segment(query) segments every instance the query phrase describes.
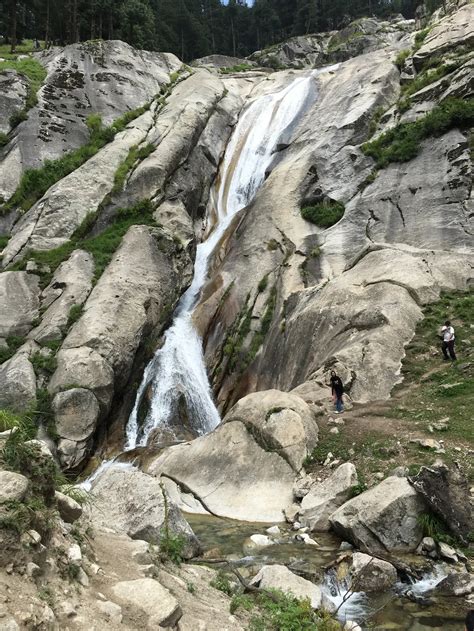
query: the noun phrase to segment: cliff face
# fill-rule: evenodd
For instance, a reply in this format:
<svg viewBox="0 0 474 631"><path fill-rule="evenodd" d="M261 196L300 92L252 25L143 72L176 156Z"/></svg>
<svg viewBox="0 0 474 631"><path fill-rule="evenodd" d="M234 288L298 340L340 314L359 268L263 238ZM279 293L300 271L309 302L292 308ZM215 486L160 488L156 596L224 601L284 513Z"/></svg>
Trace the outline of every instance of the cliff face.
<svg viewBox="0 0 474 631"><path fill-rule="evenodd" d="M473 4L441 19L414 51L413 24L395 20L387 24L368 19L325 38L323 56L301 49L292 61L292 41L281 48L279 63L296 68L341 62L327 72L312 75L312 94L301 116L281 138L260 190L247 208L237 214L218 247L193 320L204 339L206 362L219 408L224 411L248 393L271 388L294 392L310 403L318 402L327 370L337 367L356 401L388 397L397 380L405 345L411 338L423 304L436 299L442 289L467 289L472 278L472 170L467 132L456 125L421 139L418 153L410 161L385 164L377 170L361 145L404 122L419 120L449 98L471 98ZM22 212L19 203L6 204L1 224L9 237L3 253L4 272L0 274L2 355L0 405L22 410L36 403L38 392L48 390L56 425L59 456L64 467L80 467L92 450L100 428L127 417L143 367L169 323L172 311L192 278L192 263L207 208L213 223L211 190L232 130L243 108L250 100L288 86L299 74L293 69L272 73L265 69L225 75L212 68L186 69L171 55L138 52L117 41L94 45L77 45L39 55L48 73L37 104L12 134L0 157L0 189L6 201L13 195L25 168L40 166L46 158L56 158L88 141L86 115L97 112L108 125L126 111L152 101L136 117L110 132L93 156L54 183ZM345 204L345 214L333 227L320 228L302 218L300 208L332 200ZM12 99L22 100L22 82L12 83Z"/></svg>

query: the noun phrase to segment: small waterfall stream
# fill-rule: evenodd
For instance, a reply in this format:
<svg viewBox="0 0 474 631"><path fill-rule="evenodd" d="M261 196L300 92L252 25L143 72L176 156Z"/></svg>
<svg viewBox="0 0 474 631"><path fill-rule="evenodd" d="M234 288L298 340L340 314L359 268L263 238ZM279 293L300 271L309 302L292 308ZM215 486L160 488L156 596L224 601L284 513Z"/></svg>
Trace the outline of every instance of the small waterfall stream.
<svg viewBox="0 0 474 631"><path fill-rule="evenodd" d="M203 356L202 342L192 323L192 313L198 302L201 290L208 277L208 267L216 246L228 228L235 214L251 202L262 184L276 148L285 131L291 128L305 106L314 89L313 75L320 71L316 71L312 74L296 78L286 87L278 91L255 98L241 115L227 147L211 200L215 200L216 223L208 236L197 248L192 284L181 298L175 311L172 325L166 333L164 343L146 367L126 429L125 450L146 445L152 431L159 427L173 433L171 422L181 401L185 401L188 417L193 430L198 436L213 430L220 423L220 417L213 400ZM150 386L152 393L151 404L143 422L139 423L139 409L146 391Z"/></svg>

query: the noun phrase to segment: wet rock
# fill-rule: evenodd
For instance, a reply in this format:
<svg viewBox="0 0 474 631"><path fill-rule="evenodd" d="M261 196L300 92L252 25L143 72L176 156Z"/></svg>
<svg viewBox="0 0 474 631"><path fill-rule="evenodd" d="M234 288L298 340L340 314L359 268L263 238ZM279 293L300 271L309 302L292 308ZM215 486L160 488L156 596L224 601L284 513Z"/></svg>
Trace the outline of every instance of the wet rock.
<svg viewBox="0 0 474 631"><path fill-rule="evenodd" d="M422 535L418 520L419 515L425 510L425 505L422 499L405 478L389 477L376 486L345 503L330 516L329 520L333 529L344 538L359 547L368 551L412 551L416 549Z"/></svg>
<svg viewBox="0 0 474 631"><path fill-rule="evenodd" d="M178 602L167 589L155 580L150 578L145 578L136 580L120 582L112 587L112 592L120 601L145 613L148 617L148 623L147 628L151 630L160 627L174 627L182 615L182 610Z"/></svg>
<svg viewBox="0 0 474 631"><path fill-rule="evenodd" d="M265 448L270 447L282 456L297 471L301 470L304 459L311 453L318 441L318 428L311 409L301 398L294 394L281 392L277 390L270 390L250 394L238 401L223 419L224 423L235 421L242 422L257 441Z"/></svg>
<svg viewBox="0 0 474 631"><path fill-rule="evenodd" d="M474 574L463 572L453 572L440 581L433 590L429 593L433 595L450 596L465 596L474 593Z"/></svg>
<svg viewBox="0 0 474 631"><path fill-rule="evenodd" d="M18 473L7 471L0 471L0 504L7 502L18 502L23 500L28 490L30 484L28 478Z"/></svg>
<svg viewBox="0 0 474 631"><path fill-rule="evenodd" d="M445 559L449 561L458 562L458 557L454 548L443 542L439 542L438 547L440 557Z"/></svg>
<svg viewBox="0 0 474 631"><path fill-rule="evenodd" d="M443 464L430 467L422 467L419 473L410 479L414 487L423 498L431 511L440 516L454 534L462 540L466 541L472 526L471 510L469 499L469 482L459 467L455 465L450 468Z"/></svg>
<svg viewBox="0 0 474 631"><path fill-rule="evenodd" d="M352 573L353 581L352 585L355 591L361 591L372 592L385 591L391 588L397 582L397 573L395 567L390 563L363 553L357 552L352 555Z"/></svg>
<svg viewBox="0 0 474 631"><path fill-rule="evenodd" d="M147 465L147 469L151 474L169 476L198 498L208 511L220 516L249 521L280 522L284 520L283 509L293 502L292 489L295 475L293 470L285 460L272 451L267 451L259 445L241 422L234 421L224 423L211 433L189 442L167 448Z"/></svg>
<svg viewBox="0 0 474 631"><path fill-rule="evenodd" d="M267 546L275 544L274 543L274 541L267 536L265 535L257 534L253 534L255 535L251 535L250 539L252 543L259 547L263 547Z"/></svg>
<svg viewBox="0 0 474 631"><path fill-rule="evenodd" d="M113 528L117 532L124 532L134 539L142 540L159 545L162 538L165 524L165 502L159 480L140 471L119 469L112 466L101 474L92 487L91 498L90 516L92 523L99 527ZM172 534L181 536L184 540L184 546L181 553L184 558L188 559L198 555L200 551L200 545L191 528L178 509L168 498L168 522L167 526Z"/></svg>
<svg viewBox="0 0 474 631"><path fill-rule="evenodd" d="M311 582L292 573L287 567L280 565L268 565L262 567L258 574L249 582L253 585L259 586L264 589L277 589L301 599L305 597L309 599L313 608L318 609L321 605L321 592L319 588Z"/></svg>
<svg viewBox="0 0 474 631"><path fill-rule="evenodd" d="M349 499L351 490L357 483L358 479L356 470L354 465L350 463L341 464L323 483L315 482L311 487L308 493L303 498L299 515L299 520L304 526L308 526L311 531L325 531L330 529L329 516L340 506Z"/></svg>
<svg viewBox="0 0 474 631"><path fill-rule="evenodd" d="M57 507L60 515L63 520L68 523L73 523L82 516L83 510L80 504L72 498L57 491L55 493L55 498L57 503Z"/></svg>

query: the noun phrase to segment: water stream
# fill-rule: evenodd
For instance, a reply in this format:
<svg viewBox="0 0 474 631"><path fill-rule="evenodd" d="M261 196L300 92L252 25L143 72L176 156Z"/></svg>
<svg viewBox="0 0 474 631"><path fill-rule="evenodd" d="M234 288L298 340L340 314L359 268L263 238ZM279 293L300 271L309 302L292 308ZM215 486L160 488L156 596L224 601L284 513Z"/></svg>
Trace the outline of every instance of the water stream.
<svg viewBox="0 0 474 631"><path fill-rule="evenodd" d="M180 405L184 400L190 425L195 435L201 435L213 430L220 422L220 416L214 403L203 357L202 341L195 329L192 320L192 313L198 302L201 290L208 277L209 264L214 250L228 228L234 216L251 202L265 179L265 175L280 140L297 119L313 93L315 84L313 77L314 74L297 77L286 87L276 92L257 97L249 104L241 115L227 147L211 198L215 203L214 213L217 221L208 236L197 248L192 283L179 302L175 312L172 325L166 333L164 343L146 367L126 429L125 451L146 445L153 430L159 427L173 435L172 422ZM152 394L149 409L143 422L139 422L139 412L145 393L151 387Z"/></svg>

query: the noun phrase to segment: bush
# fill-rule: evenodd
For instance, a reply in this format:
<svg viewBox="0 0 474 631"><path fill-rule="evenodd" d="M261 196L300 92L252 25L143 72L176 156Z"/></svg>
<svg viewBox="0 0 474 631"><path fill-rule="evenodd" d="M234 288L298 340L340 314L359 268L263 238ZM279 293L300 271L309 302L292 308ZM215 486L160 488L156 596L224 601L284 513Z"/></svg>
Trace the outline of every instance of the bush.
<svg viewBox="0 0 474 631"><path fill-rule="evenodd" d="M425 71L421 73L412 81L404 86L401 93L407 97L413 94L458 69L462 64L464 60L459 60L455 62L443 64L439 61L437 67Z"/></svg>
<svg viewBox="0 0 474 631"><path fill-rule="evenodd" d="M362 146L363 152L375 160L377 168L383 168L392 162L407 162L418 155L422 140L429 137L441 135L452 128L470 128L474 123L474 100L448 99L436 107L427 114L414 122L408 123L401 123L394 128L384 133L373 141L366 143Z"/></svg>
<svg viewBox="0 0 474 631"><path fill-rule="evenodd" d="M113 192L117 192L122 189L127 176L137 161L143 160L151 154L156 148L151 142L139 149L136 145L130 148L127 157L119 166L114 176L114 181Z"/></svg>
<svg viewBox="0 0 474 631"><path fill-rule="evenodd" d="M210 581L210 585L216 589L224 593L229 596L233 595L232 594L232 585L230 581L228 576L223 571L219 571L214 578Z"/></svg>
<svg viewBox="0 0 474 631"><path fill-rule="evenodd" d="M2 147L8 144L9 143L9 139L8 135L2 132L0 132L0 147Z"/></svg>
<svg viewBox="0 0 474 631"><path fill-rule="evenodd" d="M16 127L21 123L28 119L27 112L24 110L18 110L11 115L9 119L9 124L12 129Z"/></svg>
<svg viewBox="0 0 474 631"><path fill-rule="evenodd" d="M25 338L20 336L8 336L6 339L6 347L0 347L0 364L6 361L12 357L21 345L25 342Z"/></svg>
<svg viewBox="0 0 474 631"><path fill-rule="evenodd" d="M334 225L343 217L345 209L342 203L330 200L332 201L318 204L311 206L303 207L301 210L301 214L304 219L322 228L328 228Z"/></svg>
<svg viewBox="0 0 474 631"><path fill-rule="evenodd" d="M427 36L431 30L432 27L428 27L418 32L415 36L415 40L414 45L413 52L416 52L422 45Z"/></svg>
<svg viewBox="0 0 474 631"><path fill-rule="evenodd" d="M402 70L405 63L406 59L410 56L411 52L408 48L399 52L395 60L395 65L400 69L398 70Z"/></svg>
<svg viewBox="0 0 474 631"><path fill-rule="evenodd" d="M83 305L81 304L75 304L70 308L67 321L67 327L69 327L73 324L79 319L82 314L83 310Z"/></svg>

